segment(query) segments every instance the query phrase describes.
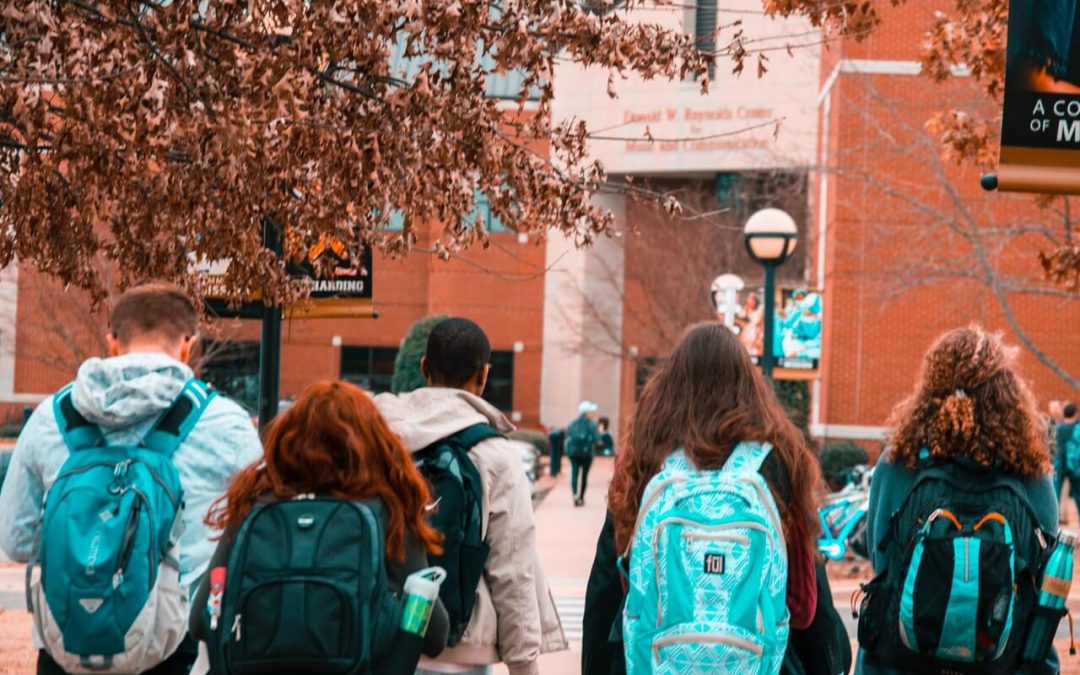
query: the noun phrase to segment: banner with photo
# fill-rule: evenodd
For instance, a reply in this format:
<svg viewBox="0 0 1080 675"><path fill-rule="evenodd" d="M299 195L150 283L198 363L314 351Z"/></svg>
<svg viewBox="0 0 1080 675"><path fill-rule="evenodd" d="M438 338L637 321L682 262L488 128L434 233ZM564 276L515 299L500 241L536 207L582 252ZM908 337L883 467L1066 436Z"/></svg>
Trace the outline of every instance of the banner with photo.
<svg viewBox="0 0 1080 675"><path fill-rule="evenodd" d="M777 379L817 379L821 356L823 299L820 293L802 288L782 288L777 290L775 301L776 312L772 345L776 368L773 375ZM764 304L761 289L747 289L740 292L737 307L729 308L722 305L718 308L718 319L730 325L757 364L764 351Z"/></svg>
<svg viewBox="0 0 1080 675"><path fill-rule="evenodd" d="M309 299L299 306L285 308L285 318L372 318L377 316L373 306L372 252L365 246L360 256L352 257L338 244L332 242L312 248L306 258L288 260L288 269L293 279L310 279L311 287ZM261 318L263 306L259 297L253 297L239 307L232 307L224 300L226 296L224 284L229 261L223 260L199 266L195 270L203 276L206 300L213 314L223 318ZM326 258L330 258L331 273L319 275L317 267L326 267Z"/></svg>
<svg viewBox="0 0 1080 675"><path fill-rule="evenodd" d="M1080 193L1080 13L1077 0L1012 0L1009 11L1006 73L999 168L997 175L998 190L1071 194Z"/></svg>

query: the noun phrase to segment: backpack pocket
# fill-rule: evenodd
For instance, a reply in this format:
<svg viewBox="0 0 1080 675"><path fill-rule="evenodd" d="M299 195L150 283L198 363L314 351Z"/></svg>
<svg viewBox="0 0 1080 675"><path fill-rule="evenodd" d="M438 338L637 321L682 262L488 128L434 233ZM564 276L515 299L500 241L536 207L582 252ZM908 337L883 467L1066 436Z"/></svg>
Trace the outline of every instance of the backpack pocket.
<svg viewBox="0 0 1080 675"><path fill-rule="evenodd" d="M765 658L765 648L761 637L739 627L710 623L686 623L655 633L651 643L653 675L683 675L687 673L745 673L753 675L772 672L772 668Z"/></svg>
<svg viewBox="0 0 1080 675"><path fill-rule="evenodd" d="M293 576L286 579L268 581L252 586L240 600L238 612L231 627L231 670L237 675L254 675L264 673L347 673L354 668L364 650L358 639L366 627L355 625L357 599L349 596L345 589L323 578L305 578Z"/></svg>
<svg viewBox="0 0 1080 675"><path fill-rule="evenodd" d="M900 643L908 650L940 662L961 664L992 663L1002 658L1014 634L1014 616L1017 599L1015 574L1015 552L1008 526L1003 517L996 516L993 527L986 526L988 516L971 527L959 526L942 536L935 536L932 519L915 540L899 594L897 611Z"/></svg>
<svg viewBox="0 0 1080 675"><path fill-rule="evenodd" d="M750 633L764 633L766 618L773 624L778 617L765 617L760 612L766 564L761 552L765 550L767 533L764 526L755 522L701 523L689 518L671 517L661 522L656 529L657 544L654 548L654 566L659 599L656 627L669 626L694 621L716 622L740 627Z"/></svg>

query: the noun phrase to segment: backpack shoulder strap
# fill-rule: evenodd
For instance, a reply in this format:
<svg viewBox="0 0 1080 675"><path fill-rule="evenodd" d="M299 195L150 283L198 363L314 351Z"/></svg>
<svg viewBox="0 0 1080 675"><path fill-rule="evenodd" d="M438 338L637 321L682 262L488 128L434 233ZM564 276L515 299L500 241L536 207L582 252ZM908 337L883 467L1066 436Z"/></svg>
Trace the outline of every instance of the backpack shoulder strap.
<svg viewBox="0 0 1080 675"><path fill-rule="evenodd" d="M748 475L760 475L761 467L772 451L772 444L743 441L736 446L723 466L721 471Z"/></svg>
<svg viewBox="0 0 1080 675"><path fill-rule="evenodd" d="M75 407L72 400L72 394L73 384L69 384L57 392L53 398L54 415L65 444L71 452L87 448L100 446L104 441L104 436L99 427L87 420Z"/></svg>
<svg viewBox="0 0 1080 675"><path fill-rule="evenodd" d="M466 451L470 450L481 442L494 438L500 438L505 436L490 425L485 423L478 423L449 436L445 441L449 441L456 444Z"/></svg>
<svg viewBox="0 0 1080 675"><path fill-rule="evenodd" d="M143 439L142 445L147 448L164 454L171 457L191 432L217 393L200 380L192 379L186 383L174 403L161 417Z"/></svg>

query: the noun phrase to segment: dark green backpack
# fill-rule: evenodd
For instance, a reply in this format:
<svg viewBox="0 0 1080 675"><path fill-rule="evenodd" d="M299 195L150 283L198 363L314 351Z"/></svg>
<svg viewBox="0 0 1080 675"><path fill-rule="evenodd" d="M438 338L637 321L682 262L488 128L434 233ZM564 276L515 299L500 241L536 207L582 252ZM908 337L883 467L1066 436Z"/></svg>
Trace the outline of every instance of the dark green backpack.
<svg viewBox="0 0 1080 675"><path fill-rule="evenodd" d="M416 465L431 487L433 506L430 516L431 525L444 535L443 553L437 556L429 555L429 563L446 569L447 575L440 589L440 597L450 618L449 646L454 646L460 641L469 623L474 607L477 587L483 574L490 548L484 541L482 525L483 487L479 472L469 456L469 450L484 440L502 436L499 432L487 424L476 424L413 454Z"/></svg>
<svg viewBox="0 0 1080 675"><path fill-rule="evenodd" d="M567 456L574 458L592 457L595 453L600 438L598 430L594 423L585 416L581 416L571 422L566 431L565 447Z"/></svg>
<svg viewBox="0 0 1080 675"><path fill-rule="evenodd" d="M242 523L230 553L220 620L209 641L212 674L226 675L315 673L327 675L366 675L375 673L380 660L387 654L397 632L401 611L401 598L392 591L386 571L382 508L377 501L352 502L329 498L314 498L258 504Z"/></svg>
<svg viewBox="0 0 1080 675"><path fill-rule="evenodd" d="M893 515L878 551L889 554L887 570L862 588L864 594L859 613L859 642L878 666L914 673L950 674L975 673L991 675L1018 672L1026 629L1032 621L1037 593L1036 583L1044 563L1048 543L1019 479L960 459L919 468L917 480L900 508Z"/></svg>

